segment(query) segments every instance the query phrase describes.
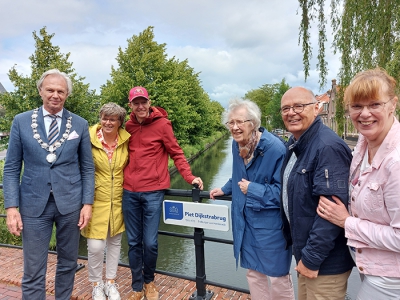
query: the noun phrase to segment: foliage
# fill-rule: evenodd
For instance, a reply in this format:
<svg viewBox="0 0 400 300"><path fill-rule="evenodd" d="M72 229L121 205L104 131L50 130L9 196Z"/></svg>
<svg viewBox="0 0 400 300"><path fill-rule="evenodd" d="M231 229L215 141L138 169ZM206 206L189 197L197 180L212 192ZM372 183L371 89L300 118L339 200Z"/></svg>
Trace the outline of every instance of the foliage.
<svg viewBox="0 0 400 300"><path fill-rule="evenodd" d="M3 173L5 160L3 159L1 160L0 161L0 183L4 182L3 181Z"/></svg>
<svg viewBox="0 0 400 300"><path fill-rule="evenodd" d="M283 95L290 87L283 78L280 83L272 84L266 84L258 89L250 91L246 93L245 98L251 100L257 104L260 108L262 115L262 125L264 122L263 118L265 117L266 121L266 127L269 131L274 128L285 128L282 118L279 112L281 99Z"/></svg>
<svg viewBox="0 0 400 300"><path fill-rule="evenodd" d="M9 232L6 223L6 218L0 218L0 243L21 246L22 244L22 237L13 235ZM4 199L3 192L4 191L0 190L0 214L6 214L6 212L4 208ZM55 236L55 228L54 226L49 248L51 250L55 250L56 241ZM0 183L4 182L3 181L4 159L0 161Z"/></svg>
<svg viewBox="0 0 400 300"><path fill-rule="evenodd" d="M331 8L330 18L334 36L333 45L335 52L340 52L342 65L340 73L341 83L347 85L352 77L359 71L377 66L385 67L394 57L395 52L398 47L400 30L400 2L396 0L385 0L381 1L367 0L330 0ZM302 17L299 38L303 48L303 60L306 77L308 77L312 52L310 37L311 24L314 19L318 19L318 40L319 44L317 69L320 73L320 82L322 87L326 82L326 77L325 44L327 40L325 24L327 23L327 18L324 13L325 0L299 0Z"/></svg>
<svg viewBox="0 0 400 300"><path fill-rule="evenodd" d="M11 234L8 230L6 223L6 218L0 217L0 243L14 245L22 245L22 238ZM0 214L6 214L6 212L4 208L4 202L3 193L1 189L0 196ZM0 171L3 175L4 161L5 160L1 160ZM1 181L2 183L2 178Z"/></svg>
<svg viewBox="0 0 400 300"><path fill-rule="evenodd" d="M397 79L398 82L400 82L400 41L397 41L395 46L394 47L394 52L393 59L386 64L386 68L387 72ZM400 87L398 83L397 88L397 94L399 94L400 92Z"/></svg>
<svg viewBox="0 0 400 300"><path fill-rule="evenodd" d="M0 243L5 244L21 246L22 244L22 237L20 236L16 236L10 233L8 230L6 223L6 218L1 218L0 223Z"/></svg>
<svg viewBox="0 0 400 300"><path fill-rule="evenodd" d="M197 144L200 138L208 136L213 132L221 129L220 118L223 108L218 102L211 101L201 86L198 74L189 65L187 60L180 61L173 57L168 59L166 53L166 44L158 44L154 39L153 27L150 26L137 36L128 39L128 47L123 51L120 46L117 58L118 68L111 67L111 78L101 88L102 99L106 102L112 101L127 108L127 97L130 89L135 86L142 86L147 89L153 105L163 107L167 111L174 128L174 132L180 144Z"/></svg>
<svg viewBox="0 0 400 300"><path fill-rule="evenodd" d="M400 0L385 0L381 1L369 0L330 0L331 10L330 15L331 25L334 33L333 46L335 53L341 53L341 66L338 77L341 86L345 88L355 74L361 71L379 66L384 68L399 81L400 77ZM306 79L309 75L310 61L312 54L312 49L310 41L310 34L311 24L314 19L318 19L318 60L317 69L320 73L320 84L321 88L326 82L327 64L325 57L326 29L327 18L324 13L325 0L299 0L302 17L300 26L299 41L302 45L303 53L303 62ZM344 120L343 116L344 110L338 107L343 106L343 98L338 94L336 118L339 128L338 134L342 134Z"/></svg>
<svg viewBox="0 0 400 300"><path fill-rule="evenodd" d="M90 123L95 123L97 120L97 113L100 102L100 98L94 94L96 92L89 90L89 85L83 83L84 78L77 75L72 67L72 63L68 61L70 53L64 54L60 53L60 47L52 45L51 40L55 34L48 34L44 26L37 35L36 31L33 32L33 37L35 41L35 52L29 58L31 62L31 76L24 76L18 73L15 65L9 70L8 75L15 88L14 92L7 92L0 95L0 105L5 108L5 113L4 117L0 119L0 131L9 132L13 118L17 114L38 107L42 105L42 101L37 89L36 84L42 74L46 71L50 69L56 68L68 74L73 82L73 92L67 100L65 106L68 110L75 112L84 118ZM5 144L9 139L2 139L0 143Z"/></svg>

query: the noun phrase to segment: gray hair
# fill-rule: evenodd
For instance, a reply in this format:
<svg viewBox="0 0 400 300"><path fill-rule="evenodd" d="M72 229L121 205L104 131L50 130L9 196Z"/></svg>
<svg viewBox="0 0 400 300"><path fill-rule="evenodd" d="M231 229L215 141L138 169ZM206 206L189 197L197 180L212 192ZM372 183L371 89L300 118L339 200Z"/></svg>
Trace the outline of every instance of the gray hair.
<svg viewBox="0 0 400 300"><path fill-rule="evenodd" d="M109 102L111 103L104 104L101 108L99 114L100 119L104 116L117 116L121 124L120 127L124 124L125 118L127 113L125 109L117 104L115 103Z"/></svg>
<svg viewBox="0 0 400 300"><path fill-rule="evenodd" d="M66 73L62 72L57 69L51 69L42 74L41 78L38 80L37 84L37 88L39 92L39 94L44 80L47 76L51 75L55 75L63 77L65 79L67 86L67 98L72 92L72 82L70 78Z"/></svg>
<svg viewBox="0 0 400 300"><path fill-rule="evenodd" d="M229 104L228 109L225 110L222 116L222 122L226 127L226 123L229 121L229 117L232 112L240 108L245 108L247 111L247 118L252 121L250 122L253 124L255 131L256 129L257 132L261 125L261 111L257 104L247 99L240 99L236 98L229 101Z"/></svg>

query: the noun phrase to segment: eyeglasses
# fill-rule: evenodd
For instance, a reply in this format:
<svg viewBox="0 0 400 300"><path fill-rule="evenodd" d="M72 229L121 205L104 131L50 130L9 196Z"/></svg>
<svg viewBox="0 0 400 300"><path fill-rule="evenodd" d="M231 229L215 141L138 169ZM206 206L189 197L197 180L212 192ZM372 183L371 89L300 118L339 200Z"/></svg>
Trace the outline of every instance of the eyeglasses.
<svg viewBox="0 0 400 300"><path fill-rule="evenodd" d="M375 102L368 105L362 105L358 103L351 105L349 105L349 113L354 115L359 114L363 111L364 107L367 107L370 113L377 113L382 111L386 103L387 103L393 99L391 99L385 102Z"/></svg>
<svg viewBox="0 0 400 300"><path fill-rule="evenodd" d="M227 122L224 124L230 128L233 128L235 125L236 123L237 127L242 127L246 122L250 122L252 120L232 120Z"/></svg>
<svg viewBox="0 0 400 300"><path fill-rule="evenodd" d="M291 108L295 114L296 112L297 114L303 112L305 107L306 106L318 103L316 102L311 102L313 103L301 104L296 104L292 106L285 106L280 109L281 116L282 115L287 115L290 111Z"/></svg>

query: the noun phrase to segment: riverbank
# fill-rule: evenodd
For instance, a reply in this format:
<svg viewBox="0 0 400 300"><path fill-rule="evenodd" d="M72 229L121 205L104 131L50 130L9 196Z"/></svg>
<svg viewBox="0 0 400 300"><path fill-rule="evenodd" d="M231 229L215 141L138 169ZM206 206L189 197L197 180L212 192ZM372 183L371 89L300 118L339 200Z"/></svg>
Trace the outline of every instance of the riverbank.
<svg viewBox="0 0 400 300"><path fill-rule="evenodd" d="M219 142L219 141L228 137L229 133L227 132L226 134L220 135L222 136L218 138L212 142L205 145L204 149L200 151L188 158L187 159L187 160L189 164L192 162L201 155L208 150L214 145ZM169 171L170 175L174 175L178 171L174 164L173 166L169 168Z"/></svg>

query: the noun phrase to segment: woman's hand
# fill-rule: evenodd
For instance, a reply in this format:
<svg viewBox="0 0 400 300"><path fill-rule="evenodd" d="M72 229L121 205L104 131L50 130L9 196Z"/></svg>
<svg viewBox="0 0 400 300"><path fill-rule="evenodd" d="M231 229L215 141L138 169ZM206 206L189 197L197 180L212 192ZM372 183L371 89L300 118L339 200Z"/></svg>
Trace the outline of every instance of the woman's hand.
<svg viewBox="0 0 400 300"><path fill-rule="evenodd" d="M332 196L335 203L323 196L320 196L319 203L317 209L317 213L321 218L325 219L334 224L340 227L344 228L345 223L346 219L350 216L347 209L343 203L342 203L338 197Z"/></svg>
<svg viewBox="0 0 400 300"><path fill-rule="evenodd" d="M249 183L250 185L250 181L247 180L242 178L243 179L239 182L238 183L240 190L244 193L242 194L247 194Z"/></svg>

